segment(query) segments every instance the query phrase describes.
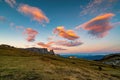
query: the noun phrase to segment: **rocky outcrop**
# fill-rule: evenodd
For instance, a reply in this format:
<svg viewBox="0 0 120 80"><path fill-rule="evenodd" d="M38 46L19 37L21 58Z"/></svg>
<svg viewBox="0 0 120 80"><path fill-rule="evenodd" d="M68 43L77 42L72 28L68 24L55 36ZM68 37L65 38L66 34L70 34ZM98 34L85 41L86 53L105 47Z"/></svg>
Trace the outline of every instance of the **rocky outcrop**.
<svg viewBox="0 0 120 80"><path fill-rule="evenodd" d="M104 61L102 62L106 64L113 65L120 66L120 60L110 60L108 61Z"/></svg>
<svg viewBox="0 0 120 80"><path fill-rule="evenodd" d="M118 54L112 54L105 56L103 59L99 60L106 64L118 66L120 66L120 53Z"/></svg>
<svg viewBox="0 0 120 80"><path fill-rule="evenodd" d="M53 50L48 51L48 49L46 48L38 48L32 47L34 48L27 48L27 50L35 52L42 54L53 54L54 55L55 54Z"/></svg>
<svg viewBox="0 0 120 80"><path fill-rule="evenodd" d="M55 54L53 50L50 50L49 54L50 53L51 54Z"/></svg>

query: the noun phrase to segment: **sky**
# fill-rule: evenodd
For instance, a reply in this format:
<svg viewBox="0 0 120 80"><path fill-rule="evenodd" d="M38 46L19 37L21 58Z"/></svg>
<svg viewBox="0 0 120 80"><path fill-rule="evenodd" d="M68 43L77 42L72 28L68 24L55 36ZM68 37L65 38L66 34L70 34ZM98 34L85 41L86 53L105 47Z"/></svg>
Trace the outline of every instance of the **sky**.
<svg viewBox="0 0 120 80"><path fill-rule="evenodd" d="M65 53L112 53L120 52L120 22L120 0L0 0L0 44L6 44L11 45L16 47L25 48L33 47L42 48L48 48L49 50L53 49L56 53L64 54Z"/></svg>

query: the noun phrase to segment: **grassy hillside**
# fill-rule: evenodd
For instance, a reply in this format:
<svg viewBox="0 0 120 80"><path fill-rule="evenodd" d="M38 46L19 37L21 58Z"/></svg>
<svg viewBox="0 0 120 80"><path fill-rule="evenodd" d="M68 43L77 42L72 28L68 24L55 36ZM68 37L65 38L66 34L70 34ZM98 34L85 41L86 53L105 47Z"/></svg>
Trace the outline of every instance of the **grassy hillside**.
<svg viewBox="0 0 120 80"><path fill-rule="evenodd" d="M1 48L0 49L0 80L120 80L120 68L118 67L115 68L117 69L113 69L111 66L103 64L99 62L83 60L84 59L73 59L63 58L58 56L47 54L38 54L33 52L29 52L19 49L15 50L16 48L10 51L9 49ZM102 70L100 72L98 68L100 65L102 68ZM31 55L31 56L28 55L32 54Z"/></svg>
<svg viewBox="0 0 120 80"><path fill-rule="evenodd" d="M115 53L117 54L111 54L107 55L102 59L101 60L101 61L114 60L120 60L120 53Z"/></svg>
<svg viewBox="0 0 120 80"><path fill-rule="evenodd" d="M6 55L4 56L35 56L39 55L39 53L30 51L25 49L20 48L16 48L8 45L0 45L0 55L2 56Z"/></svg>
<svg viewBox="0 0 120 80"><path fill-rule="evenodd" d="M107 55L102 59L100 61L106 64L113 65L120 66L120 53L115 53L117 54L111 54Z"/></svg>

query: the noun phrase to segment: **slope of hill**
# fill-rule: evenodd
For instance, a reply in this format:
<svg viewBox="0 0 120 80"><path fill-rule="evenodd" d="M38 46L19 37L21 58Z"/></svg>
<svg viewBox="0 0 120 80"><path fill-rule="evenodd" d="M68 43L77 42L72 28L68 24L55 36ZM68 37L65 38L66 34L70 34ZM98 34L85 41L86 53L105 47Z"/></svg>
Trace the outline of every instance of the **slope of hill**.
<svg viewBox="0 0 120 80"><path fill-rule="evenodd" d="M118 54L113 54L107 55L104 57L102 58L104 59L99 60L106 64L118 66L120 66L120 53L116 53Z"/></svg>
<svg viewBox="0 0 120 80"><path fill-rule="evenodd" d="M3 44L4 45L0 45L0 52L1 54L0 55L4 55L13 56L36 56L42 54L54 54L54 51L52 50L49 51L45 48L15 48L15 47Z"/></svg>
<svg viewBox="0 0 120 80"><path fill-rule="evenodd" d="M90 61L81 59L74 59L64 58L57 56L49 54L39 54L35 52L28 51L17 48L11 47L0 47L0 80L119 80L120 78L120 68L118 67L115 68L117 69L113 69L111 66L103 64L99 62L94 61ZM98 68L101 67L101 69Z"/></svg>

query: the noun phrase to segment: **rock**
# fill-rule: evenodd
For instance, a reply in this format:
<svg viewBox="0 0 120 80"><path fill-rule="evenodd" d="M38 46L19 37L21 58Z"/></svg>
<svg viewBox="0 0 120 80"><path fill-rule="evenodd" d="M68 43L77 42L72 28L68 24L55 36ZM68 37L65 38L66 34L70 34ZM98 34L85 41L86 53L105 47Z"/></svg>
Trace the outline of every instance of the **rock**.
<svg viewBox="0 0 120 80"><path fill-rule="evenodd" d="M104 57L104 58L99 61L101 61L105 64L113 65L116 66L120 66L120 54L111 54Z"/></svg>
<svg viewBox="0 0 120 80"><path fill-rule="evenodd" d="M55 54L53 50L50 50L50 54Z"/></svg>
<svg viewBox="0 0 120 80"><path fill-rule="evenodd" d="M27 48L27 50L28 50L42 54L55 54L53 50L48 51L48 49L46 48L38 48L32 47L34 48Z"/></svg>

